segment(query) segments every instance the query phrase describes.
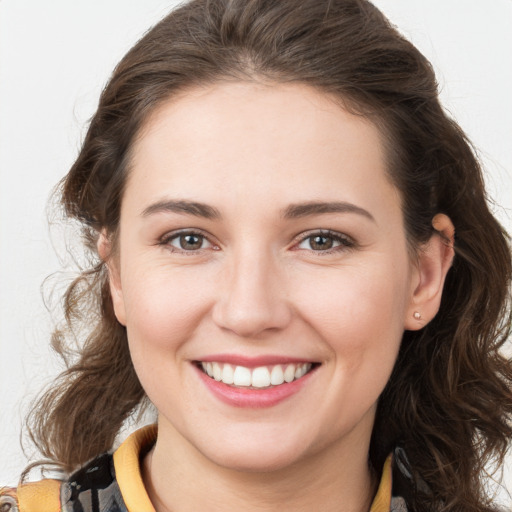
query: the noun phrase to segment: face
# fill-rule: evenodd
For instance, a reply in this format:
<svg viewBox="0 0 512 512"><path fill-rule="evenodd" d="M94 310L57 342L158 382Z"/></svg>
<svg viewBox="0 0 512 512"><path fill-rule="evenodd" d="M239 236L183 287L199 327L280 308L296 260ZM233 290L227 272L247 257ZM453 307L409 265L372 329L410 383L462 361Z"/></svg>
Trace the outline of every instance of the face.
<svg viewBox="0 0 512 512"><path fill-rule="evenodd" d="M141 383L159 413L159 436L169 436L221 466L254 471L285 467L323 454L346 453L358 448L367 451L377 401L393 369L417 280L417 273L409 258L398 192L388 178L379 130L366 119L348 113L324 94L303 85L267 85L243 83L224 83L191 91L161 106L148 122L134 146L133 161L122 204L118 256L111 266L111 286L117 317L126 326L132 358Z"/></svg>

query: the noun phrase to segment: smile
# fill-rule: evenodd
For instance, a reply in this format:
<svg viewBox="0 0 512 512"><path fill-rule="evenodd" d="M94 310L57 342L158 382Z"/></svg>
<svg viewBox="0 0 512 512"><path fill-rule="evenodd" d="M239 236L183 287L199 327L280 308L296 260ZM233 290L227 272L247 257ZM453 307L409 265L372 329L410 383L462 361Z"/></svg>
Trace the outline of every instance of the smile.
<svg viewBox="0 0 512 512"><path fill-rule="evenodd" d="M280 364L250 368L242 366L219 362L200 362L198 366L201 368L206 375L215 380L234 387L254 389L262 389L269 388L292 382L301 378L311 371L313 367L313 363L296 363Z"/></svg>

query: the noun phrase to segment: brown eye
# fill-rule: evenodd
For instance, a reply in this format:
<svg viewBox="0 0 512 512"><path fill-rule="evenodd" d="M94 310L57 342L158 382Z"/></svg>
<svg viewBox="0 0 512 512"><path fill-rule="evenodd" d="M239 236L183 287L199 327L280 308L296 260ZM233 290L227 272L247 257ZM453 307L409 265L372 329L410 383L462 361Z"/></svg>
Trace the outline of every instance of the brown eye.
<svg viewBox="0 0 512 512"><path fill-rule="evenodd" d="M181 235L179 238L180 248L187 250L196 250L201 248L203 243L203 237L198 235L190 234L185 235Z"/></svg>
<svg viewBox="0 0 512 512"><path fill-rule="evenodd" d="M317 235L309 238L309 245L312 250L327 250L333 247L334 241L332 237L321 235Z"/></svg>
<svg viewBox="0 0 512 512"><path fill-rule="evenodd" d="M202 235L197 233L181 233L169 239L167 243L174 249L185 251L196 251L207 248L212 246L209 241Z"/></svg>
<svg viewBox="0 0 512 512"><path fill-rule="evenodd" d="M327 252L331 250L341 250L350 248L354 246L354 242L348 237L340 233L332 232L317 232L303 238L298 245L299 249L317 252Z"/></svg>

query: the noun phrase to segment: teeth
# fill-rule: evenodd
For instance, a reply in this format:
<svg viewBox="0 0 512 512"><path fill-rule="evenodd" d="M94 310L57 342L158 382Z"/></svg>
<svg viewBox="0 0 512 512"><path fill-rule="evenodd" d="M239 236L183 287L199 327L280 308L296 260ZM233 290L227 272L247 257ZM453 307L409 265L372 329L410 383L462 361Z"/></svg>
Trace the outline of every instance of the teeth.
<svg viewBox="0 0 512 512"><path fill-rule="evenodd" d="M297 367L294 374L295 378L296 379L300 378L306 374L308 370L306 364L304 364Z"/></svg>
<svg viewBox="0 0 512 512"><path fill-rule="evenodd" d="M240 366L236 366L234 373L233 384L237 386L251 386L252 380L251 370L245 367Z"/></svg>
<svg viewBox="0 0 512 512"><path fill-rule="evenodd" d="M285 383L289 383L304 376L312 367L312 363L279 365L258 367L253 369L241 366L233 366L229 364L214 362L201 363L201 367L206 374L217 381L221 381L226 384L241 387L266 388L270 386L276 386Z"/></svg>
<svg viewBox="0 0 512 512"><path fill-rule="evenodd" d="M252 386L258 388L262 388L270 386L271 380L269 371L267 367L257 367L252 372Z"/></svg>
<svg viewBox="0 0 512 512"><path fill-rule="evenodd" d="M281 365L276 365L272 370L272 371L270 375L270 383L273 385L279 385L284 383L284 373L282 368Z"/></svg>
<svg viewBox="0 0 512 512"><path fill-rule="evenodd" d="M293 381L295 377L295 365L289 364L286 368L284 372L284 381L288 383Z"/></svg>
<svg viewBox="0 0 512 512"><path fill-rule="evenodd" d="M222 377L223 370L219 364L214 362L213 364L212 362L213 370L213 378L218 381L220 381Z"/></svg>
<svg viewBox="0 0 512 512"><path fill-rule="evenodd" d="M220 380L226 384L233 384L234 382L234 371L231 365L227 364L225 364L222 373L222 379Z"/></svg>

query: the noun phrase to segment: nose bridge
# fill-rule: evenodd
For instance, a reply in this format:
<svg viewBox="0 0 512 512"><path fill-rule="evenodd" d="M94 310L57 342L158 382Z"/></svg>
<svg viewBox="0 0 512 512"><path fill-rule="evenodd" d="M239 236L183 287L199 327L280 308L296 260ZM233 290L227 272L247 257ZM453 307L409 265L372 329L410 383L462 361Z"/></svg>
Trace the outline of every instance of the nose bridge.
<svg viewBox="0 0 512 512"><path fill-rule="evenodd" d="M269 329L282 329L289 322L290 312L286 298L285 275L276 258L269 249L257 250L249 243L232 252L227 262L224 282L221 286L219 298L215 308L214 319L220 327L230 330L243 337L254 337Z"/></svg>

